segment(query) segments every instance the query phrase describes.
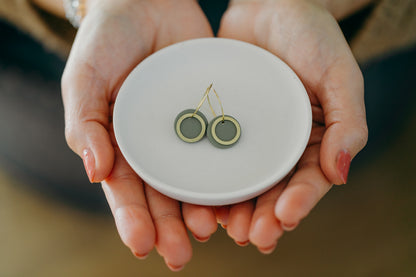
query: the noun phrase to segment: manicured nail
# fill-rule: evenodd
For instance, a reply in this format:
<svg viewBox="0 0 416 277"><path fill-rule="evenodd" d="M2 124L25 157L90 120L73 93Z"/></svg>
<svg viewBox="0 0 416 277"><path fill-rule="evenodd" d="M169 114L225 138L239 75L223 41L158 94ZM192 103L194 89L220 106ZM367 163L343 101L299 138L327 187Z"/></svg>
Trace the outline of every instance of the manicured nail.
<svg viewBox="0 0 416 277"><path fill-rule="evenodd" d="M92 183L94 182L95 166L95 159L92 151L88 148L87 148L83 150L82 157L85 169L88 176L90 182Z"/></svg>
<svg viewBox="0 0 416 277"><path fill-rule="evenodd" d="M281 225L283 230L287 231L291 231L295 229L298 224L299 223L287 224L282 223Z"/></svg>
<svg viewBox="0 0 416 277"><path fill-rule="evenodd" d="M193 233L194 238L198 241L201 242L205 242L209 240L210 236L206 237L200 237L194 234Z"/></svg>
<svg viewBox="0 0 416 277"><path fill-rule="evenodd" d="M215 210L217 221L225 229L228 224L229 212L229 207L227 206L219 206L221 207L216 207Z"/></svg>
<svg viewBox="0 0 416 277"><path fill-rule="evenodd" d="M147 258L149 254L148 253L146 254L140 254L136 252L133 251L134 256L135 256L140 259L146 259Z"/></svg>
<svg viewBox="0 0 416 277"><path fill-rule="evenodd" d="M222 224L221 225L223 229L226 229L228 225Z"/></svg>
<svg viewBox="0 0 416 277"><path fill-rule="evenodd" d="M171 265L170 263L167 263L167 265L169 268L171 270L175 272L181 271L184 267L184 265L180 266Z"/></svg>
<svg viewBox="0 0 416 277"><path fill-rule="evenodd" d="M351 161L351 157L349 153L345 150L341 150L341 151L338 155L337 163L337 167L338 173L340 177L344 184L348 183L347 182L348 175Z"/></svg>
<svg viewBox="0 0 416 277"><path fill-rule="evenodd" d="M245 246L249 245L249 242L251 241L248 240L243 242L235 241L237 245L244 247Z"/></svg>
<svg viewBox="0 0 416 277"><path fill-rule="evenodd" d="M258 247L258 250L263 254L271 254L275 249L277 245L277 243L269 247Z"/></svg>

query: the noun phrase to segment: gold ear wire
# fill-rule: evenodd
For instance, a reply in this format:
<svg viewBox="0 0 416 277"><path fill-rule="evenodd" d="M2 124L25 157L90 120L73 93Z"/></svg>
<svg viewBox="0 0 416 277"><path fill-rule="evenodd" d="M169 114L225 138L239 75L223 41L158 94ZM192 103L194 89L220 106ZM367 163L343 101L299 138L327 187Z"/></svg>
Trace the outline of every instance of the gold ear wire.
<svg viewBox="0 0 416 277"><path fill-rule="evenodd" d="M217 116L214 110L209 97L209 93L211 89L212 88L213 90L216 96L221 108L222 118L222 122L224 122L225 116L222 103L218 94L214 88L211 87L213 86L213 84L212 82L206 90L203 97L199 103L192 116L193 117L199 110L207 98L212 114L213 114L215 118Z"/></svg>
<svg viewBox="0 0 416 277"><path fill-rule="evenodd" d="M214 116L215 118L217 116L213 108L210 100L209 95L207 95L207 98L209 105L210 108L212 113Z"/></svg>
<svg viewBox="0 0 416 277"><path fill-rule="evenodd" d="M198 112L205 100L206 99L207 99L209 92L211 89L213 85L213 84L212 82L206 90L203 97L199 103L197 107L192 115L192 117ZM211 108L212 110L212 107Z"/></svg>
<svg viewBox="0 0 416 277"><path fill-rule="evenodd" d="M191 109L185 110L178 114L175 120L175 131L179 138L184 141L190 143L196 142L202 139L206 132L209 140L213 145L219 148L228 148L235 144L239 140L241 133L241 129L240 125L236 119L228 115L225 115L222 103L218 94L215 89L212 88L213 84L211 83L206 90L196 109L195 110ZM199 111L206 99L207 99L211 110L215 118L208 124L208 122L204 115ZM209 92L213 89L221 108L221 116L216 115L209 97ZM196 118L200 126L196 126L194 122L190 126L190 123L184 125L182 130L182 123L189 118ZM217 131L217 126L221 121L222 125ZM233 125L224 124L226 121Z"/></svg>
<svg viewBox="0 0 416 277"><path fill-rule="evenodd" d="M225 116L222 103L218 94L214 88L213 89L213 90L217 98L221 108L222 116L222 123L224 123L225 117ZM213 111L211 104L212 103L209 103L211 107L212 111ZM215 116L216 116L215 112L214 115ZM209 97L208 100L209 102Z"/></svg>
<svg viewBox="0 0 416 277"><path fill-rule="evenodd" d="M239 139L241 135L241 129L240 125L236 119L229 115L225 115L222 103L218 94L214 88L212 88L216 96L221 108L221 115L219 116L213 115L216 117L208 124L207 131L207 136L210 142L215 146L219 148L228 148L234 145ZM212 106L208 96L208 101L213 111Z"/></svg>

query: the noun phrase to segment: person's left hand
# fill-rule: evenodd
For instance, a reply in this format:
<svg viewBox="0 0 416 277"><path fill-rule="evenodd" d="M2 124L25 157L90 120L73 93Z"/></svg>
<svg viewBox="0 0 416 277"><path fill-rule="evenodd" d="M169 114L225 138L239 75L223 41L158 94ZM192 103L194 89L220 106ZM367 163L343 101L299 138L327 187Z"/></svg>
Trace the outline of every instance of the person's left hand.
<svg viewBox="0 0 416 277"><path fill-rule="evenodd" d="M333 184L345 184L351 159L363 148L367 140L367 131L363 92L363 80L360 70L342 33L335 19L325 8L314 1L304 0L276 0L272 1L258 0L233 0L222 20L219 36L241 40L257 45L271 52L286 62L299 76L306 88L312 105L313 119L312 131L308 145L302 157L291 174L269 191L255 199L227 207L216 208L218 221L227 228L228 235L240 245L245 245L251 242L263 253L270 253L275 247L284 230L288 231L293 230L329 190Z"/></svg>

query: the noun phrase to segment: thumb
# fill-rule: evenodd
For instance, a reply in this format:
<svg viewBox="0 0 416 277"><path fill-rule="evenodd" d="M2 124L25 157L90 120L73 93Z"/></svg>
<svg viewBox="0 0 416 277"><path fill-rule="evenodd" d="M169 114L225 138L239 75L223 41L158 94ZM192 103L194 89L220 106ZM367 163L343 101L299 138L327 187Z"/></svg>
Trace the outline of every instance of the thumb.
<svg viewBox="0 0 416 277"><path fill-rule="evenodd" d="M110 112L110 108L108 99L105 95L106 86L105 82L96 76L95 71L85 66L68 63L62 78L62 93L65 110L65 136L69 147L83 159L84 165L88 176L91 182L99 182L106 178L110 173L112 169L114 161L114 150L109 133L110 125L109 120ZM77 67L77 71L72 69Z"/></svg>
<svg viewBox="0 0 416 277"><path fill-rule="evenodd" d="M366 121L364 101L364 85L363 78L358 66L352 58L347 65L334 65L327 73L321 84L323 90L317 93L320 102L324 113L326 130L322 139L320 153L320 161L321 167L330 182L336 184L345 184L347 181L348 174L351 161L360 150L366 145L368 137L368 133Z"/></svg>
<svg viewBox="0 0 416 277"><path fill-rule="evenodd" d="M115 154L113 145L111 120L112 112L112 106L122 81L138 62L144 59L150 52L153 39L153 29L149 28L136 29L138 25L143 27L145 15L141 12L132 19L130 13L124 14L129 9L107 9L103 3L92 9L85 17L74 42L62 79L62 94L65 111L65 133L67 142L71 149L82 158L88 175L91 182L101 182L110 174L113 167Z"/></svg>

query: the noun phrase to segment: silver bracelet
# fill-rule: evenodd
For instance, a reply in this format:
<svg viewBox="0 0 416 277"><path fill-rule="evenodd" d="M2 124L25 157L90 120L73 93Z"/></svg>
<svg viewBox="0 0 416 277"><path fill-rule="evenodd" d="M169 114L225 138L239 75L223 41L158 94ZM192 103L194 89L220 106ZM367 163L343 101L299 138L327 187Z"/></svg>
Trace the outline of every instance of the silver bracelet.
<svg viewBox="0 0 416 277"><path fill-rule="evenodd" d="M63 3L65 11L66 16L69 21L75 28L79 28L82 20L85 15L85 10L86 12L85 5L85 0L63 0Z"/></svg>

